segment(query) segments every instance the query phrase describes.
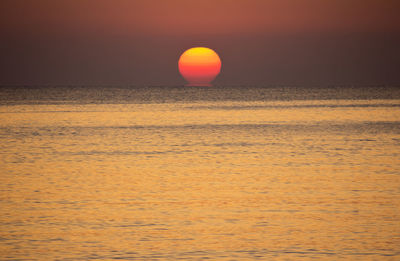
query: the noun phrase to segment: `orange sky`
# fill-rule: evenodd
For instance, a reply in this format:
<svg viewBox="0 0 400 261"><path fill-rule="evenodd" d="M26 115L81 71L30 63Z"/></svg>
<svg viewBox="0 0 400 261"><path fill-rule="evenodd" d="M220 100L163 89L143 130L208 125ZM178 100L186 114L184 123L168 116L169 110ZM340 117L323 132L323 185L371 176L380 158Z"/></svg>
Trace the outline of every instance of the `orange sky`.
<svg viewBox="0 0 400 261"><path fill-rule="evenodd" d="M400 27L398 11L400 6L399 1L395 0L201 0L63 0L2 0L1 24L3 28L11 30L45 30L52 31L61 30L77 32L97 32L119 34L150 33L174 34L215 33L221 34L277 32L281 33L304 32L367 32L400 31Z"/></svg>
<svg viewBox="0 0 400 261"><path fill-rule="evenodd" d="M1 60L0 84L15 83L95 83L99 82L114 83L137 83L178 84L182 81L177 70L177 60L183 51L194 46L206 46L216 50L222 56L223 70L217 80L221 83L240 83L273 84L325 82L330 83L400 83L400 77L397 72L400 65L399 53L400 37L400 0L394 0L97 0L0 0L0 36L3 46L0 50Z"/></svg>

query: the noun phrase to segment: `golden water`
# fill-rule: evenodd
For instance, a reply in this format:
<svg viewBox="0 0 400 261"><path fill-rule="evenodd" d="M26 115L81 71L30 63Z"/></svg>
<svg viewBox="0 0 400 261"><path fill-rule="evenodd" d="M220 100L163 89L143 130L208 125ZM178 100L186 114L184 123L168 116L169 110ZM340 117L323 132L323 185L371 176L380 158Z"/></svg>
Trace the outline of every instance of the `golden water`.
<svg viewBox="0 0 400 261"><path fill-rule="evenodd" d="M235 260L239 259L292 260L304 259L399 260L400 253L400 99L352 100L348 99L304 100L220 101L201 100L159 103L65 103L54 104L45 102L8 104L0 105L0 259L4 260L171 259L204 259Z"/></svg>

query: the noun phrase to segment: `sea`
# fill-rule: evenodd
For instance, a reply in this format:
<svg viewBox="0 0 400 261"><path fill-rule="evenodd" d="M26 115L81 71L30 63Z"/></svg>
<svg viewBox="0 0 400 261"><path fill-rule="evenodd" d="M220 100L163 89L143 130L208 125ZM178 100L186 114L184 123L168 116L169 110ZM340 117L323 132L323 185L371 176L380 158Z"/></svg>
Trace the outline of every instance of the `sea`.
<svg viewBox="0 0 400 261"><path fill-rule="evenodd" d="M154 86L2 86L0 94L0 260L395 260L400 260L400 86L216 86L212 87Z"/></svg>

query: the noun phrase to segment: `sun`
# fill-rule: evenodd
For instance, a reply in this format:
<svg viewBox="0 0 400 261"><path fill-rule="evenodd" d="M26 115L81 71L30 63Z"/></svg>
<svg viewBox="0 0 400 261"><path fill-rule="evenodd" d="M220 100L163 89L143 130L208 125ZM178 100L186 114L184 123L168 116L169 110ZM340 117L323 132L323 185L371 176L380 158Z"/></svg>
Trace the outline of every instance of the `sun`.
<svg viewBox="0 0 400 261"><path fill-rule="evenodd" d="M221 60L217 53L213 50L209 48L203 47L195 47L185 51L180 57L178 64L179 68L179 71L188 83L188 86L211 86L211 82L218 76L221 70Z"/></svg>

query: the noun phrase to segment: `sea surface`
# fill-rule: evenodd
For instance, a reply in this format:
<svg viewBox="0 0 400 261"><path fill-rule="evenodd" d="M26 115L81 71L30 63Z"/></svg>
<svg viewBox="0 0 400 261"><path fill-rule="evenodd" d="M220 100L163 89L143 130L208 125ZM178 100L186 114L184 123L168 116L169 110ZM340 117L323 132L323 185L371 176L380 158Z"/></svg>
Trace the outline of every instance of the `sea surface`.
<svg viewBox="0 0 400 261"><path fill-rule="evenodd" d="M0 87L0 260L206 260L400 260L400 87L277 87L244 86L186 87L180 86L124 87L68 86Z"/></svg>

